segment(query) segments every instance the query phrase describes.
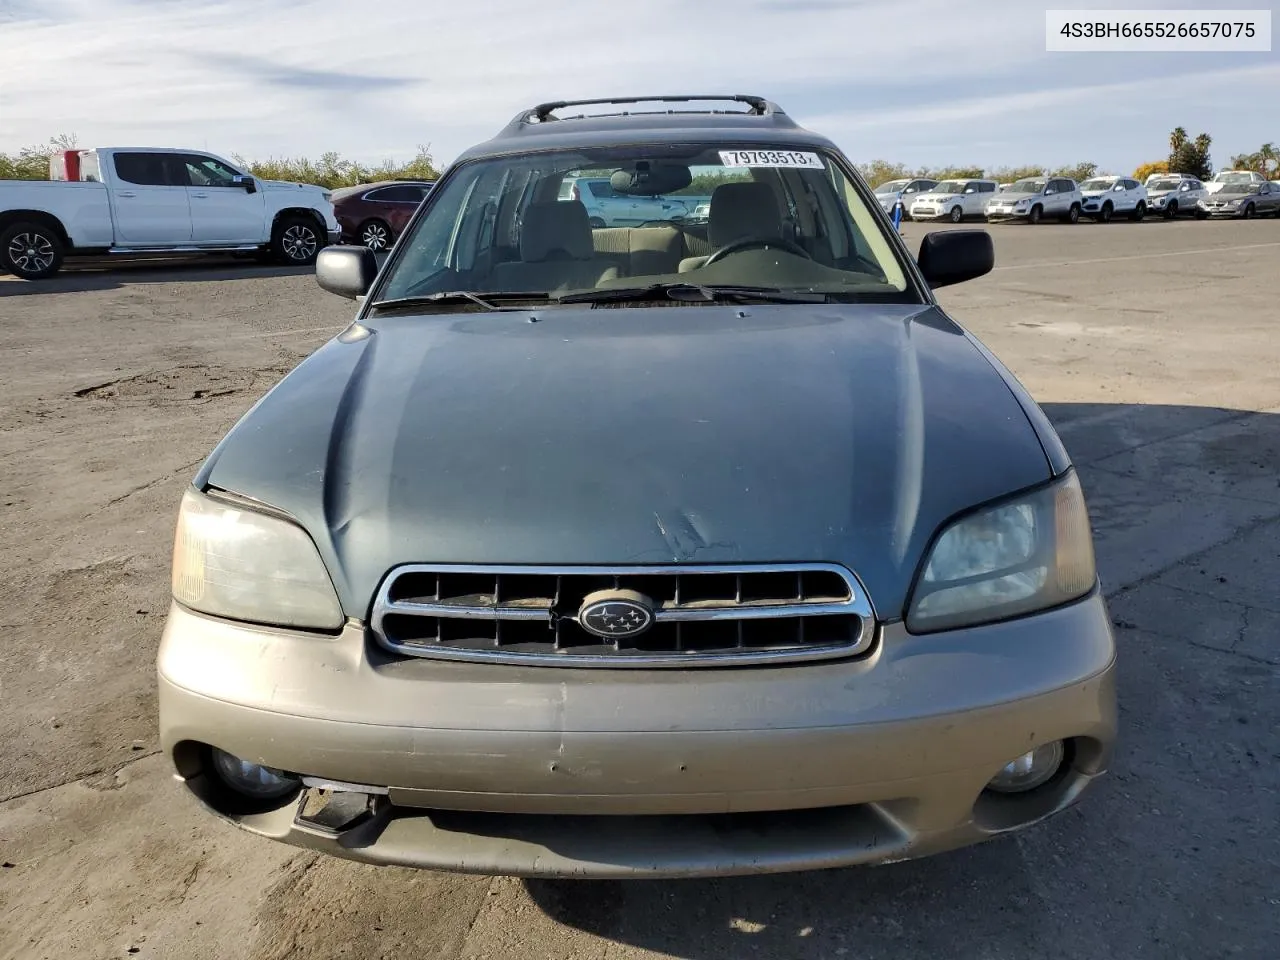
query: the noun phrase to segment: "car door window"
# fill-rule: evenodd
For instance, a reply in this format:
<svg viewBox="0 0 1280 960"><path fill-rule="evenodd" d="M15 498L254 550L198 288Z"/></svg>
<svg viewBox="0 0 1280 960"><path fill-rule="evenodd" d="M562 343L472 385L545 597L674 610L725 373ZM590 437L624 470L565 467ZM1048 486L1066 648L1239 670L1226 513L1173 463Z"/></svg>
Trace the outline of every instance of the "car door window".
<svg viewBox="0 0 1280 960"><path fill-rule="evenodd" d="M416 189L410 186L401 185L383 188L366 195L366 199L384 202L396 202L419 203L421 198Z"/></svg>
<svg viewBox="0 0 1280 960"><path fill-rule="evenodd" d="M234 178L241 174L212 158L198 155L187 155L180 158L188 185L198 187L234 187Z"/></svg>
<svg viewBox="0 0 1280 960"><path fill-rule="evenodd" d="M185 176L179 178L175 176L169 155L158 153L124 152L114 154L114 165L117 178L126 183L148 186L186 186Z"/></svg>

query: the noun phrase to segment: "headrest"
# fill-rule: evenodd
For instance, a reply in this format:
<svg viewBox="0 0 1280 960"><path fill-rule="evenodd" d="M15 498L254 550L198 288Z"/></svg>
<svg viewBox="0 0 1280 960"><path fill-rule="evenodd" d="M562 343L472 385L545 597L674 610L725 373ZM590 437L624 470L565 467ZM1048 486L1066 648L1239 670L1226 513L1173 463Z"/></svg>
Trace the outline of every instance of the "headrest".
<svg viewBox="0 0 1280 960"><path fill-rule="evenodd" d="M520 232L521 259L525 262L539 262L549 260L586 260L595 255L588 213L582 201L555 201L531 203L524 215Z"/></svg>
<svg viewBox="0 0 1280 960"><path fill-rule="evenodd" d="M771 184L755 182L722 184L714 189L710 204L708 237L712 245L717 248L746 237L779 238L783 236L783 220Z"/></svg>

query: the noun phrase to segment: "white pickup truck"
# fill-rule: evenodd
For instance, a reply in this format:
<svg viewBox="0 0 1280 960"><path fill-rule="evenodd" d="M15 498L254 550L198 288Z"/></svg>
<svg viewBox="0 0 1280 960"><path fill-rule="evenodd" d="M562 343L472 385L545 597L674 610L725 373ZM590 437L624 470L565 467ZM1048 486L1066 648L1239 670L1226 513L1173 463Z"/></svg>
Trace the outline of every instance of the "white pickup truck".
<svg viewBox="0 0 1280 960"><path fill-rule="evenodd" d="M78 179L42 181L0 181L0 269L25 279L42 279L57 273L66 257L117 254L140 255L211 252L255 252L295 266L313 263L321 246L338 242L340 230L328 192L319 186L257 179L221 157L200 151L152 148L101 148L77 152Z"/></svg>

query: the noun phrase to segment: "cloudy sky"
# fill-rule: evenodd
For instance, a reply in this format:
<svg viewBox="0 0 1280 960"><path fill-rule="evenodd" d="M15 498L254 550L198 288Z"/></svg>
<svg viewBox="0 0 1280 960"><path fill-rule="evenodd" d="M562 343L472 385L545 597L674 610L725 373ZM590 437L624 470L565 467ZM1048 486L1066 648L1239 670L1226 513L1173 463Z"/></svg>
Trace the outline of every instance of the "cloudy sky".
<svg viewBox="0 0 1280 960"><path fill-rule="evenodd" d="M501 127L521 108L544 100L656 92L745 92L769 96L801 122L831 136L856 162L882 158L916 165L1098 162L1104 169L1126 169L1163 156L1172 126L1213 135L1215 164L1280 137L1280 53L1046 53L1043 5L1020 0L558 0L537 4L521 0L127 0L0 0L0 150L11 150L67 132L82 144L184 146L255 158L312 155L331 150L365 161L408 159L422 143L442 162ZM1130 0L1110 7L1270 7L1274 0L1253 4ZM1105 7L1059 0L1055 8Z"/></svg>

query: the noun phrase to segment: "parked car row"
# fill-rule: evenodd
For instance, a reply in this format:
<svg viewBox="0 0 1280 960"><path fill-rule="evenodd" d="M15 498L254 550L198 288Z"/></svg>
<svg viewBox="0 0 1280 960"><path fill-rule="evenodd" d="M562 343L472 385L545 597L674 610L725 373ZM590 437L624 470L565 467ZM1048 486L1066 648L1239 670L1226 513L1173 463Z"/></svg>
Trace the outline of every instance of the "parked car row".
<svg viewBox="0 0 1280 960"><path fill-rule="evenodd" d="M995 223L1016 220L1038 223L1048 219L1073 224L1084 218L1106 223L1118 216L1137 222L1151 215L1171 220L1185 215L1207 220L1212 217L1250 218L1269 215L1280 217L1280 181L1270 182L1252 171L1222 171L1209 183L1185 174L1154 174L1143 183L1129 176L1097 176L1080 183L1069 177L1028 177L1009 184L981 178L936 181L925 178L891 181L875 188L882 208L890 214L900 202L903 219L959 223L973 218Z"/></svg>

